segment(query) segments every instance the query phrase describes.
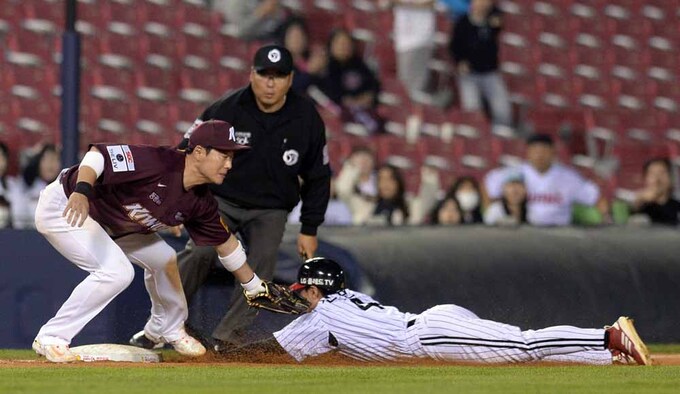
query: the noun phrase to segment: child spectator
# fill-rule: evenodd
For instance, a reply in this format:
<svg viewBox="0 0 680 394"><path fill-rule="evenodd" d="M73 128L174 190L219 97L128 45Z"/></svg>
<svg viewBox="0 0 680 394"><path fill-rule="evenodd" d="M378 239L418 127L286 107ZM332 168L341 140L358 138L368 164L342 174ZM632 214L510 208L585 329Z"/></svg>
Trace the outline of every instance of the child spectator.
<svg viewBox="0 0 680 394"><path fill-rule="evenodd" d="M484 222L488 225L517 225L527 223L527 213L526 209L527 201L527 193L524 185L522 173L517 172L508 176L503 187L503 192L501 200L493 202L484 212Z"/></svg>
<svg viewBox="0 0 680 394"><path fill-rule="evenodd" d="M447 196L435 206L430 215L430 220L431 224L445 226L457 225L461 224L461 212L457 200L452 196Z"/></svg>

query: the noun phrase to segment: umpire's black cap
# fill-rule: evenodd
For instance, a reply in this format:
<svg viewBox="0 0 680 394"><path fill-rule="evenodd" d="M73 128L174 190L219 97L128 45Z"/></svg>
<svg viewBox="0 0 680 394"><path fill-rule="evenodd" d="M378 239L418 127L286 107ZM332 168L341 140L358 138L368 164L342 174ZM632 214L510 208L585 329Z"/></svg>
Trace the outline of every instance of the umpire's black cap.
<svg viewBox="0 0 680 394"><path fill-rule="evenodd" d="M281 74L288 75L293 71L293 61L291 53L284 46L274 45L266 45L257 50L254 57L253 64L254 69L258 72L267 70L271 70Z"/></svg>
<svg viewBox="0 0 680 394"><path fill-rule="evenodd" d="M345 275L343 270L338 263L330 259L320 257L309 259L300 267L298 273L298 281L289 287L291 291L298 291L312 285L325 290L329 294L335 293L345 288Z"/></svg>

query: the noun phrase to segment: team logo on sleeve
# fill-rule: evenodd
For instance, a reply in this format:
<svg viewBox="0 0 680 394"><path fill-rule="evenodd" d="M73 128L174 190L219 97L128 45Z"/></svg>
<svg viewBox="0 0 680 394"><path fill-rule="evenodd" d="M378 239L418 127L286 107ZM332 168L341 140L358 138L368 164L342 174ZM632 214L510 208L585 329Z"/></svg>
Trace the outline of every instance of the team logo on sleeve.
<svg viewBox="0 0 680 394"><path fill-rule="evenodd" d="M299 157L299 152L293 149L289 150L285 151L283 155L283 160L286 165L291 166L295 165L298 161Z"/></svg>
<svg viewBox="0 0 680 394"><path fill-rule="evenodd" d="M128 145L111 145L106 147L111 162L112 168L114 172L122 172L135 171L135 167L134 158L132 153Z"/></svg>

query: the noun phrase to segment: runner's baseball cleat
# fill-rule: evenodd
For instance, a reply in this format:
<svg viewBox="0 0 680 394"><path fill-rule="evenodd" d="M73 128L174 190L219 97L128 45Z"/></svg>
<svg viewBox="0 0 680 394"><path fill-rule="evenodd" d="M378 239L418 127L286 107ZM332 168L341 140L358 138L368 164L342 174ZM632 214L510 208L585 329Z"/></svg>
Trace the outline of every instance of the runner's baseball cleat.
<svg viewBox="0 0 680 394"><path fill-rule="evenodd" d="M608 348L613 352L618 351L627 356L631 357L640 365L651 365L652 361L647 348L639 336L633 324L633 320L627 317L622 316L611 326L606 326L605 329L609 335Z"/></svg>

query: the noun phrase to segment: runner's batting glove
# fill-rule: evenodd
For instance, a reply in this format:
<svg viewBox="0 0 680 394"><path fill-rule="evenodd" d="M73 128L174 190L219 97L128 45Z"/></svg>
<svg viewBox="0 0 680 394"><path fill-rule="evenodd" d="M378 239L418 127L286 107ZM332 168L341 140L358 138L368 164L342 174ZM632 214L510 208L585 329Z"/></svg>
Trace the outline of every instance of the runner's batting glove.
<svg viewBox="0 0 680 394"><path fill-rule="evenodd" d="M267 310L272 312L297 315L307 312L309 307L309 302L297 294L285 287L268 281L263 281L261 288L256 294L251 294L244 290L244 295L249 306Z"/></svg>

